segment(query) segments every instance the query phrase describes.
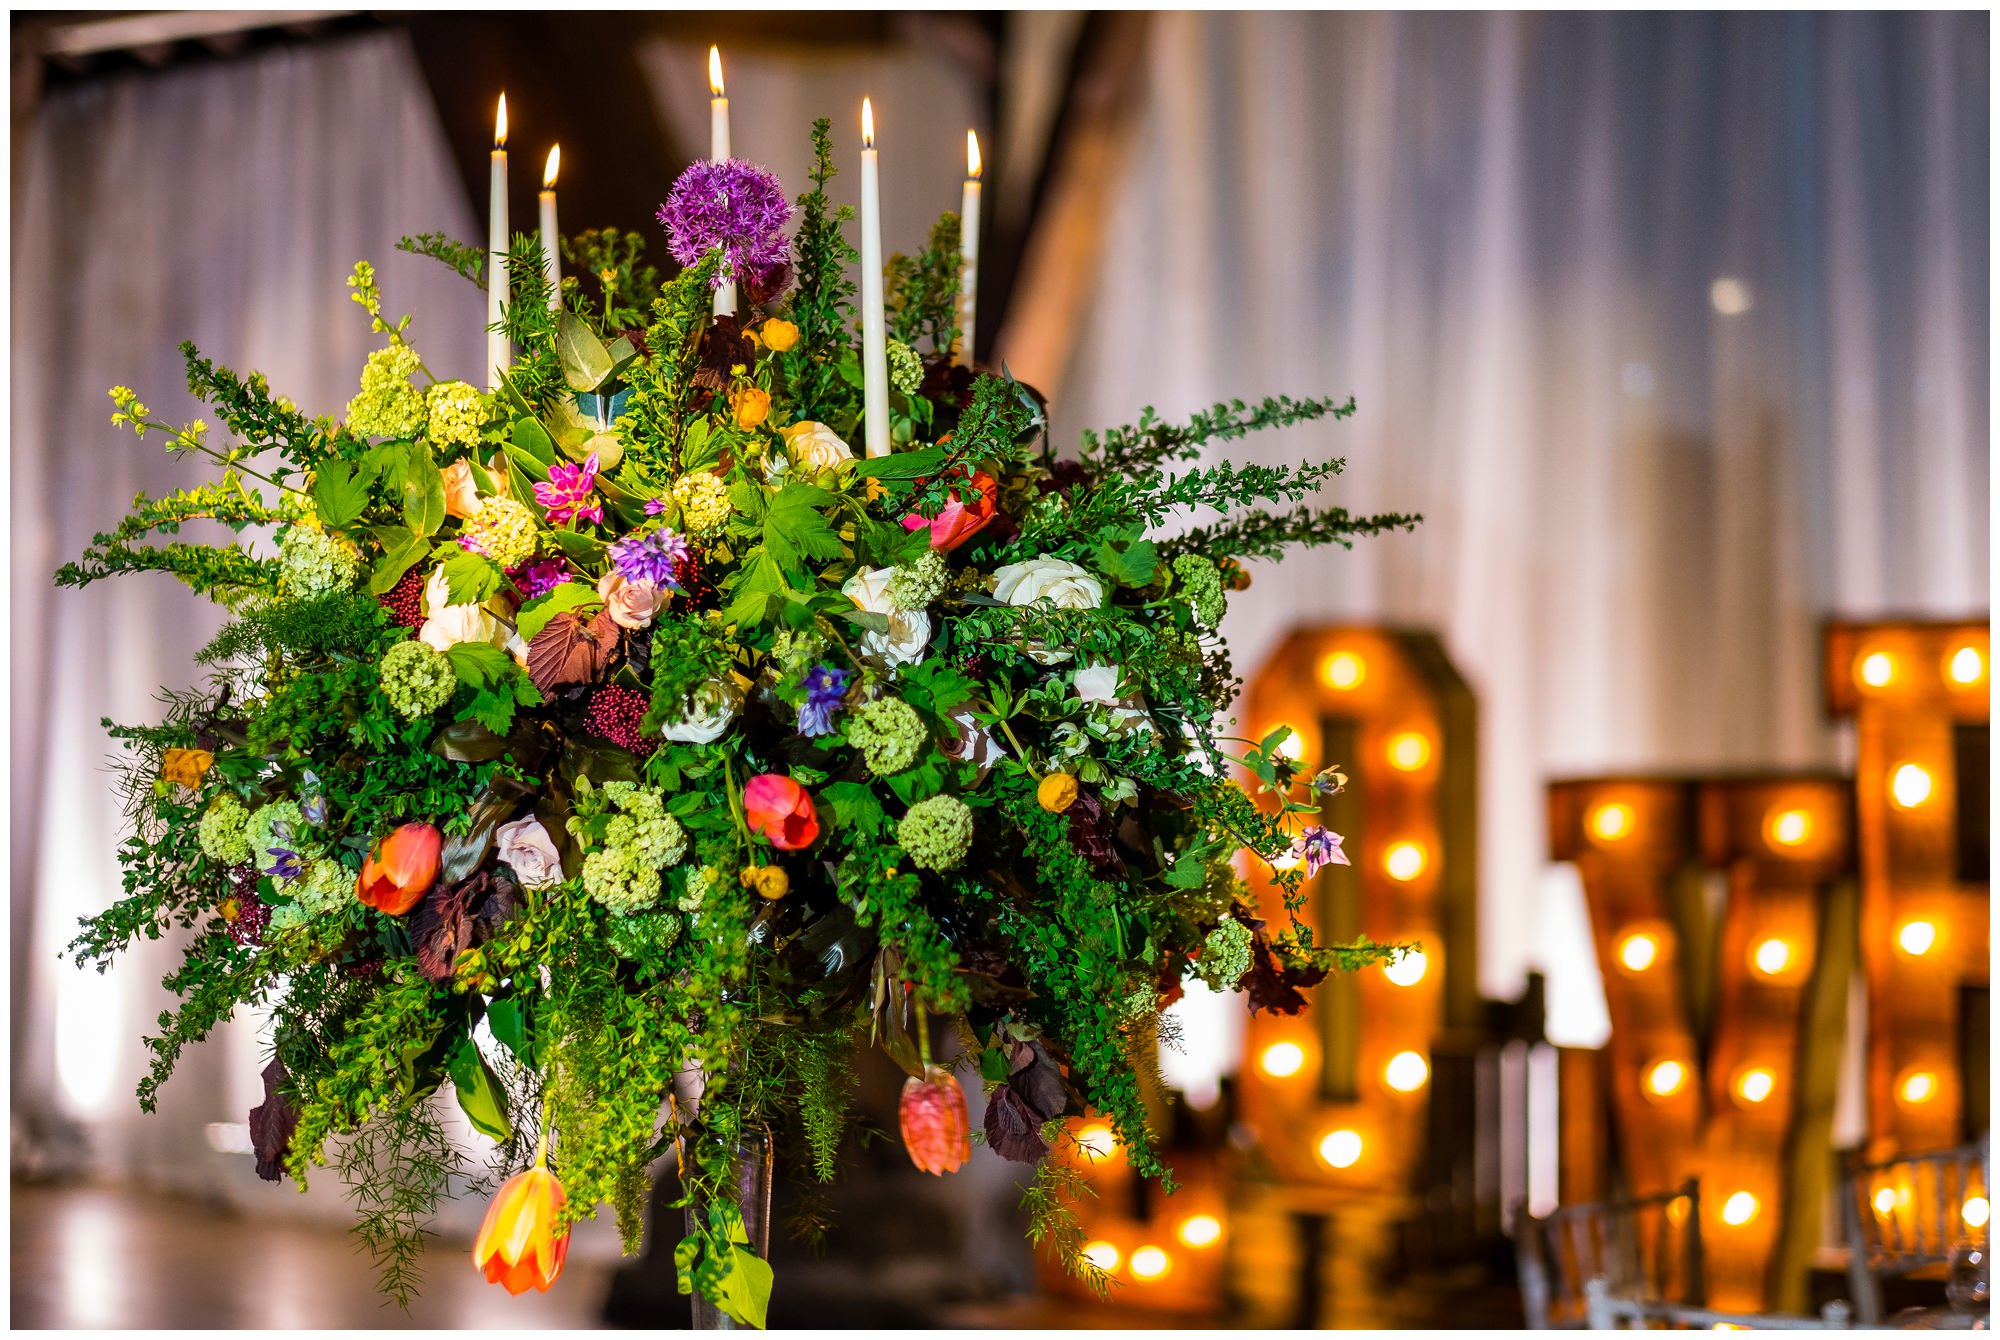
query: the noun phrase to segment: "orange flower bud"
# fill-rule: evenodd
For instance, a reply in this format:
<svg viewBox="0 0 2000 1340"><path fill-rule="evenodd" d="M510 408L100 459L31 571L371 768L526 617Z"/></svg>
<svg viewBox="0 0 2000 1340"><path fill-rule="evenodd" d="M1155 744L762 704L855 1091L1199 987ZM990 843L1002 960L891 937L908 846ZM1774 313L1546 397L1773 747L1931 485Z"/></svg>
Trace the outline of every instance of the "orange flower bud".
<svg viewBox="0 0 2000 1340"><path fill-rule="evenodd" d="M357 882L356 894L363 904L392 915L405 915L436 881L440 865L442 834L429 823L404 824L378 844L365 860Z"/></svg>
<svg viewBox="0 0 2000 1340"><path fill-rule="evenodd" d="M569 1231L555 1233L555 1219L567 1200L563 1189L555 1175L538 1165L513 1176L498 1190L484 1218L471 1257L489 1283L499 1283L516 1296L531 1286L545 1293L561 1274L570 1240Z"/></svg>
<svg viewBox="0 0 2000 1340"><path fill-rule="evenodd" d="M775 901L784 897L789 893L789 876L783 868L776 866L750 866L740 871L739 880L743 887L753 890L763 899Z"/></svg>
<svg viewBox="0 0 2000 1340"><path fill-rule="evenodd" d="M1066 812L1076 802L1079 792L1077 780L1073 775L1063 772L1052 772L1043 778L1037 787L1037 800L1043 809L1052 813Z"/></svg>
<svg viewBox="0 0 2000 1340"><path fill-rule="evenodd" d="M175 748L164 751L159 775L166 780L191 789L198 788L202 777L213 764L213 754L208 750Z"/></svg>
<svg viewBox="0 0 2000 1340"><path fill-rule="evenodd" d="M753 778L746 784L743 798L746 821L750 827L763 833L775 848L782 850L798 850L808 846L816 839L820 831L815 807L809 794L796 781L782 774L764 774Z"/></svg>
<svg viewBox="0 0 2000 1340"><path fill-rule="evenodd" d="M766 320L762 325L760 331L762 342L774 352L782 353L791 349L798 341L800 334L799 328L796 324L774 317Z"/></svg>
<svg viewBox="0 0 2000 1340"><path fill-rule="evenodd" d="M909 1077L902 1090L899 1107L899 1122L903 1141L916 1167L935 1176L958 1170L970 1156L969 1124L966 1102L958 1083L948 1072L936 1066L927 1066L923 1078Z"/></svg>

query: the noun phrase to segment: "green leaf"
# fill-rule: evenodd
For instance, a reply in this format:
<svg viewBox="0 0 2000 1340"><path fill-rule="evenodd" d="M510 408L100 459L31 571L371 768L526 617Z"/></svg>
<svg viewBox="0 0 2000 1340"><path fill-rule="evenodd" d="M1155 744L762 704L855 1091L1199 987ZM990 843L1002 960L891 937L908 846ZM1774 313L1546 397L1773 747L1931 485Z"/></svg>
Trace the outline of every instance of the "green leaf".
<svg viewBox="0 0 2000 1340"><path fill-rule="evenodd" d="M503 1142L511 1137L513 1129L506 1110L501 1087L470 1037L460 1037L448 1059L448 1070L462 1108L475 1128L497 1142Z"/></svg>
<svg viewBox="0 0 2000 1340"><path fill-rule="evenodd" d="M557 318L556 347L564 378L571 389L578 392L592 392L609 377L616 360L585 322L564 309Z"/></svg>
<svg viewBox="0 0 2000 1340"><path fill-rule="evenodd" d="M997 1045L985 1047L980 1055L979 1070L982 1078L996 1083L1005 1081L1009 1076L1009 1060L1004 1049Z"/></svg>
<svg viewBox="0 0 2000 1340"><path fill-rule="evenodd" d="M977 682L943 662L933 661L905 669L903 679L903 696L914 707L940 717L969 699L978 687Z"/></svg>
<svg viewBox="0 0 2000 1340"><path fill-rule="evenodd" d="M696 420L688 426L683 438L681 457L683 473L690 473L711 468L720 461L719 438L716 445L711 444L710 421L704 417Z"/></svg>
<svg viewBox="0 0 2000 1340"><path fill-rule="evenodd" d="M1158 561L1155 545L1143 538L1143 528L1138 526L1119 527L1108 534L1092 549L1093 567L1126 588L1146 586L1153 580Z"/></svg>
<svg viewBox="0 0 2000 1340"><path fill-rule="evenodd" d="M566 528L558 528L547 532L568 557L581 564L591 566L602 562L606 547L604 542L584 533Z"/></svg>
<svg viewBox="0 0 2000 1340"><path fill-rule="evenodd" d="M506 996L494 999L487 1007L486 1016L492 1035L525 1065L533 1066L534 1060L531 1054L529 1020L528 1012L517 997Z"/></svg>
<svg viewBox="0 0 2000 1340"><path fill-rule="evenodd" d="M461 683L473 688L492 687L504 682L519 668L505 652L489 643L475 642L461 642L451 646L446 652Z"/></svg>
<svg viewBox="0 0 2000 1340"><path fill-rule="evenodd" d="M384 550L383 558L378 559L372 570L369 584L371 592L378 595L385 594L397 585L406 572L426 555L430 547L427 538L400 527L371 527L371 533Z"/></svg>
<svg viewBox="0 0 2000 1340"><path fill-rule="evenodd" d="M418 535L431 536L443 523L446 516L444 490L441 473L427 446L419 442L412 442L407 445L403 486L404 517L411 530Z"/></svg>
<svg viewBox="0 0 2000 1340"><path fill-rule="evenodd" d="M448 604L480 604L496 594L505 583L505 574L492 559L465 549L444 558L443 569L449 587Z"/></svg>
<svg viewBox="0 0 2000 1340"><path fill-rule="evenodd" d="M324 526L340 530L359 518L369 503L369 484L372 474L364 463L359 469L347 461L331 460L322 464L316 473L312 493L316 513Z"/></svg>
<svg viewBox="0 0 2000 1340"><path fill-rule="evenodd" d="M704 1241L699 1234L689 1234L675 1246L674 1257L679 1293L690 1294L695 1290L694 1271L702 1256Z"/></svg>
<svg viewBox="0 0 2000 1340"><path fill-rule="evenodd" d="M1188 851L1180 855L1165 873L1165 880L1170 886L1183 889L1198 889L1206 882L1206 866L1198 851Z"/></svg>
<svg viewBox="0 0 2000 1340"><path fill-rule="evenodd" d="M770 502L763 521L767 545L777 536L782 546L809 557L825 560L839 557L842 552L839 536L826 516L819 509L833 504L834 496L818 486L804 483L786 484ZM795 567L795 561L785 566Z"/></svg>
<svg viewBox="0 0 2000 1340"><path fill-rule="evenodd" d="M867 783L856 781L843 781L829 784L819 791L820 798L832 809L834 823L837 827L851 829L859 828L867 833L879 832L884 816L880 801Z"/></svg>
<svg viewBox="0 0 2000 1340"><path fill-rule="evenodd" d="M557 614L603 603L593 588L580 582L572 581L557 586L550 592L527 603L521 607L516 620L517 631L523 639L531 641Z"/></svg>
<svg viewBox="0 0 2000 1340"><path fill-rule="evenodd" d="M716 1301L722 1310L740 1323L760 1329L765 1329L773 1280L773 1271L771 1265L739 1244L730 1247L729 1268L722 1280L722 1297Z"/></svg>
<svg viewBox="0 0 2000 1340"><path fill-rule="evenodd" d="M881 779L904 805L911 805L941 793L945 779L934 757L927 757L923 762Z"/></svg>
<svg viewBox="0 0 2000 1340"><path fill-rule="evenodd" d="M728 1201L715 1201L709 1205L709 1218L712 1229L726 1241L735 1244L748 1244L749 1238L746 1225L739 1206Z"/></svg>
<svg viewBox="0 0 2000 1340"><path fill-rule="evenodd" d="M868 631L885 634L890 628L890 617L886 613L857 609L832 611L834 615L848 620Z"/></svg>
<svg viewBox="0 0 2000 1340"><path fill-rule="evenodd" d="M519 418L514 421L508 446L510 456L522 462L523 468L535 479L545 478L549 469L557 459L556 445L538 419L530 416Z"/></svg>
<svg viewBox="0 0 2000 1340"><path fill-rule="evenodd" d="M856 461L853 468L855 474L865 477L893 481L914 480L936 473L947 458L946 448L931 447L912 451L891 453L885 456L867 458Z"/></svg>

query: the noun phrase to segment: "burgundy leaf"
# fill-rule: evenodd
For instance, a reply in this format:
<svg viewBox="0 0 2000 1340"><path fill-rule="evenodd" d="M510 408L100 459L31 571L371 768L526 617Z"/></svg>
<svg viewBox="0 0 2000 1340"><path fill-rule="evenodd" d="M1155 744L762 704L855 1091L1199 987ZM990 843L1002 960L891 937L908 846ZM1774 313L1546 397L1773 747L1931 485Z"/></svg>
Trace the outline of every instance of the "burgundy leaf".
<svg viewBox="0 0 2000 1340"><path fill-rule="evenodd" d="M989 1099L985 1112L984 1127L988 1146L1003 1157L1025 1163L1037 1163L1048 1151L1040 1133L1041 1120L1011 1083L1001 1085Z"/></svg>
<svg viewBox="0 0 2000 1340"><path fill-rule="evenodd" d="M1004 1087L1017 1093L1027 1107L1043 1121L1059 1116L1069 1103L1060 1065L1039 1040L1015 1044L1009 1049L1011 1073Z"/></svg>
<svg viewBox="0 0 2000 1340"><path fill-rule="evenodd" d="M251 1139L256 1159L256 1172L261 1179L274 1182L281 1180L284 1173L284 1161L300 1116L279 1089L288 1077L282 1061L274 1057L262 1072L265 1097L262 1103L250 1111L248 1121Z"/></svg>
<svg viewBox="0 0 2000 1340"><path fill-rule="evenodd" d="M597 679L608 664L620 633L607 608L586 621L575 611L565 611L554 616L530 642L528 652L528 674L537 689L546 695L565 685L589 683Z"/></svg>
<svg viewBox="0 0 2000 1340"><path fill-rule="evenodd" d="M409 917L409 929L420 971L429 980L442 983L451 980L458 955L472 944L472 921L467 909L467 882L452 886L433 888L416 907Z"/></svg>

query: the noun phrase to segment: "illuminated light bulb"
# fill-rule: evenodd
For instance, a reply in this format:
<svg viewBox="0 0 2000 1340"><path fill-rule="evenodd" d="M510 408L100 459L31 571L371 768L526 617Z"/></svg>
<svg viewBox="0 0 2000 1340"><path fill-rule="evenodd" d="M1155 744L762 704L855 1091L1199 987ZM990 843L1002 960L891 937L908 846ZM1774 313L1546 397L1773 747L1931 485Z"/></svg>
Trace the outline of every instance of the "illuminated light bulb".
<svg viewBox="0 0 2000 1340"><path fill-rule="evenodd" d="M1936 1075L1928 1071L1916 1071L1907 1075L1898 1086L1898 1094L1903 1102L1913 1105L1920 1105L1928 1102L1936 1095L1938 1084Z"/></svg>
<svg viewBox="0 0 2000 1340"><path fill-rule="evenodd" d="M1657 1063L1649 1069L1645 1082L1647 1091L1657 1097L1671 1096L1682 1088L1686 1079L1686 1069L1679 1061L1665 1060Z"/></svg>
<svg viewBox="0 0 2000 1340"><path fill-rule="evenodd" d="M1885 687L1894 679L1896 667L1894 658L1887 653L1878 651L1864 656L1858 661L1855 673L1857 681L1863 686L1877 689Z"/></svg>
<svg viewBox="0 0 2000 1340"><path fill-rule="evenodd" d="M1150 1244L1134 1249L1129 1262L1131 1272L1136 1279L1143 1281L1156 1280L1167 1274L1171 1266L1171 1259L1163 1249Z"/></svg>
<svg viewBox="0 0 2000 1340"><path fill-rule="evenodd" d="M1923 920L1913 920L1903 925L1898 934L1897 943L1904 952L1914 957L1921 957L1934 946L1936 939L1936 929L1933 923Z"/></svg>
<svg viewBox="0 0 2000 1340"><path fill-rule="evenodd" d="M1430 744L1426 737L1410 731L1393 737L1388 746L1388 758L1393 767L1402 771L1411 772L1420 769L1429 761L1431 754Z"/></svg>
<svg viewBox="0 0 2000 1340"><path fill-rule="evenodd" d="M1274 1078L1285 1078L1298 1074L1305 1064L1305 1053L1301 1047L1291 1042L1278 1042L1267 1048L1260 1057L1259 1064L1264 1073Z"/></svg>
<svg viewBox="0 0 2000 1340"><path fill-rule="evenodd" d="M1286 758L1296 762L1302 760L1306 752L1305 741L1296 729L1291 729L1289 734L1277 745L1276 752Z"/></svg>
<svg viewBox="0 0 2000 1340"><path fill-rule="evenodd" d="M1743 1072L1738 1076L1735 1087L1736 1097L1747 1106L1761 1104L1769 1098L1775 1089L1775 1076L1769 1069L1753 1068Z"/></svg>
<svg viewBox="0 0 2000 1340"><path fill-rule="evenodd" d="M1968 1199L1962 1207L1962 1218L1968 1227L1976 1229L1986 1226L1990 1217L1990 1204L1984 1196L1975 1196Z"/></svg>
<svg viewBox="0 0 2000 1340"><path fill-rule="evenodd" d="M1392 984L1404 987L1413 986L1422 980L1427 970L1428 962L1425 954L1422 950L1409 951L1393 962L1384 965L1384 974Z"/></svg>
<svg viewBox="0 0 2000 1340"><path fill-rule="evenodd" d="M1391 846L1385 855L1384 868L1392 878L1402 882L1414 881L1423 871L1428 861L1422 845L1411 842L1403 842Z"/></svg>
<svg viewBox="0 0 2000 1340"><path fill-rule="evenodd" d="M1667 1203L1665 1212L1669 1223L1676 1227L1685 1222L1689 1211L1689 1203L1686 1197L1677 1197Z"/></svg>
<svg viewBox="0 0 2000 1340"><path fill-rule="evenodd" d="M1727 1198L1722 1210L1722 1218L1724 1223L1734 1227L1743 1226L1755 1218L1760 1207L1756 1197L1747 1191L1739 1191Z"/></svg>
<svg viewBox="0 0 2000 1340"><path fill-rule="evenodd" d="M1877 1191L1872 1200L1872 1205L1875 1211L1880 1215L1886 1216L1892 1213L1896 1207L1898 1198L1893 1189L1884 1187Z"/></svg>
<svg viewBox="0 0 2000 1340"><path fill-rule="evenodd" d="M1423 1056L1413 1051L1397 1053L1388 1063L1384 1072L1385 1081L1392 1090L1404 1093L1414 1092L1425 1084L1428 1078L1428 1064Z"/></svg>
<svg viewBox="0 0 2000 1340"><path fill-rule="evenodd" d="M1890 790L1892 798L1899 808L1910 809L1923 803L1932 795L1933 783L1930 774L1922 767L1913 763L1906 763L1897 767L1893 773Z"/></svg>
<svg viewBox="0 0 2000 1340"><path fill-rule="evenodd" d="M1964 646L1954 652L1948 664L1947 675L1952 682L1959 685L1972 685L1980 681L1985 675L1985 660L1977 648L1972 646Z"/></svg>
<svg viewBox="0 0 2000 1340"><path fill-rule="evenodd" d="M1781 847L1796 847L1801 845L1811 836L1811 817L1804 811L1795 809L1780 812L1774 815L1769 824L1768 833L1773 845Z"/></svg>
<svg viewBox="0 0 2000 1340"><path fill-rule="evenodd" d="M1318 1155L1330 1166L1337 1169L1345 1169L1356 1163L1360 1157L1363 1147L1362 1136L1350 1129L1339 1129L1327 1133L1318 1144Z"/></svg>
<svg viewBox="0 0 2000 1340"><path fill-rule="evenodd" d="M1121 1258L1121 1254L1116 1246L1106 1240L1097 1240L1087 1244L1081 1254L1083 1259L1099 1270L1107 1273L1116 1270Z"/></svg>
<svg viewBox="0 0 2000 1340"><path fill-rule="evenodd" d="M1792 962L1792 950L1788 942L1779 938L1772 938L1759 943L1754 952L1753 963L1758 971L1767 976L1777 976Z"/></svg>
<svg viewBox="0 0 2000 1340"><path fill-rule="evenodd" d="M1747 1325L1736 1323L1718 1322L1711 1325L1711 1330L1726 1331L1745 1330L1749 1329Z"/></svg>
<svg viewBox="0 0 2000 1340"><path fill-rule="evenodd" d="M1204 1248L1215 1244L1222 1236L1222 1226L1219 1220L1212 1215L1201 1214L1192 1216L1182 1222L1178 1230L1178 1237L1184 1244L1192 1248Z"/></svg>
<svg viewBox="0 0 2000 1340"><path fill-rule="evenodd" d="M1645 971L1656 961L1660 944L1653 935L1645 933L1634 933L1624 938L1620 943L1617 950L1619 962L1627 971L1636 973Z"/></svg>
<svg viewBox="0 0 2000 1340"><path fill-rule="evenodd" d="M1326 658L1321 667L1321 677L1328 686L1336 690L1345 691L1353 689L1365 680L1366 670L1365 662L1358 656L1350 652L1337 652Z"/></svg>
<svg viewBox="0 0 2000 1340"><path fill-rule="evenodd" d="M1589 824L1591 833L1601 842L1619 841L1631 832L1634 824L1634 813L1629 805L1614 802L1598 806L1590 813Z"/></svg>
<svg viewBox="0 0 2000 1340"><path fill-rule="evenodd" d="M1077 1133L1076 1139L1082 1150L1092 1158L1099 1159L1109 1156L1117 1148L1115 1135L1109 1126L1101 1123L1094 1123L1081 1128Z"/></svg>

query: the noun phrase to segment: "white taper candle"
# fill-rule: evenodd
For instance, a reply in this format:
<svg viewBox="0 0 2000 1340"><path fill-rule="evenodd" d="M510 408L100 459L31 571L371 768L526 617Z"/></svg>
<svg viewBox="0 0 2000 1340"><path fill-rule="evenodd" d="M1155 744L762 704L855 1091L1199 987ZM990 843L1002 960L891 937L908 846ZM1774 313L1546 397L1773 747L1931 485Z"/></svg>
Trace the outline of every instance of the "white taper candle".
<svg viewBox="0 0 2000 1340"><path fill-rule="evenodd" d="M711 46L709 61L709 75L711 91L711 159L718 162L728 159L731 153L729 111L718 47ZM732 280L718 287L715 293L713 311L718 315L735 313L737 288Z"/></svg>
<svg viewBox="0 0 2000 1340"><path fill-rule="evenodd" d="M888 379L886 363L886 328L878 171L878 153L874 145L874 129L871 102L864 97L862 113L861 210L862 235L861 256L861 288L863 320L864 419L866 455L873 457L890 453L890 428L888 420Z"/></svg>
<svg viewBox="0 0 2000 1340"><path fill-rule="evenodd" d="M978 265L982 184L979 180L982 166L976 132L967 130L967 176L963 185L961 217L961 260L957 323L961 333L955 361L969 367L974 362Z"/></svg>
<svg viewBox="0 0 2000 1340"><path fill-rule="evenodd" d="M500 97L496 116L494 146L491 155L487 281L487 387L489 391L499 390L502 370L511 364L511 346L505 331L500 329L507 286L506 260L509 234L507 189L508 175L506 148L507 122L504 92Z"/></svg>
<svg viewBox="0 0 2000 1340"><path fill-rule="evenodd" d="M544 253L545 276L550 289L549 306L552 311L561 307L559 240L557 218L556 183L559 166L560 145L552 147L546 163L539 203L540 238Z"/></svg>

